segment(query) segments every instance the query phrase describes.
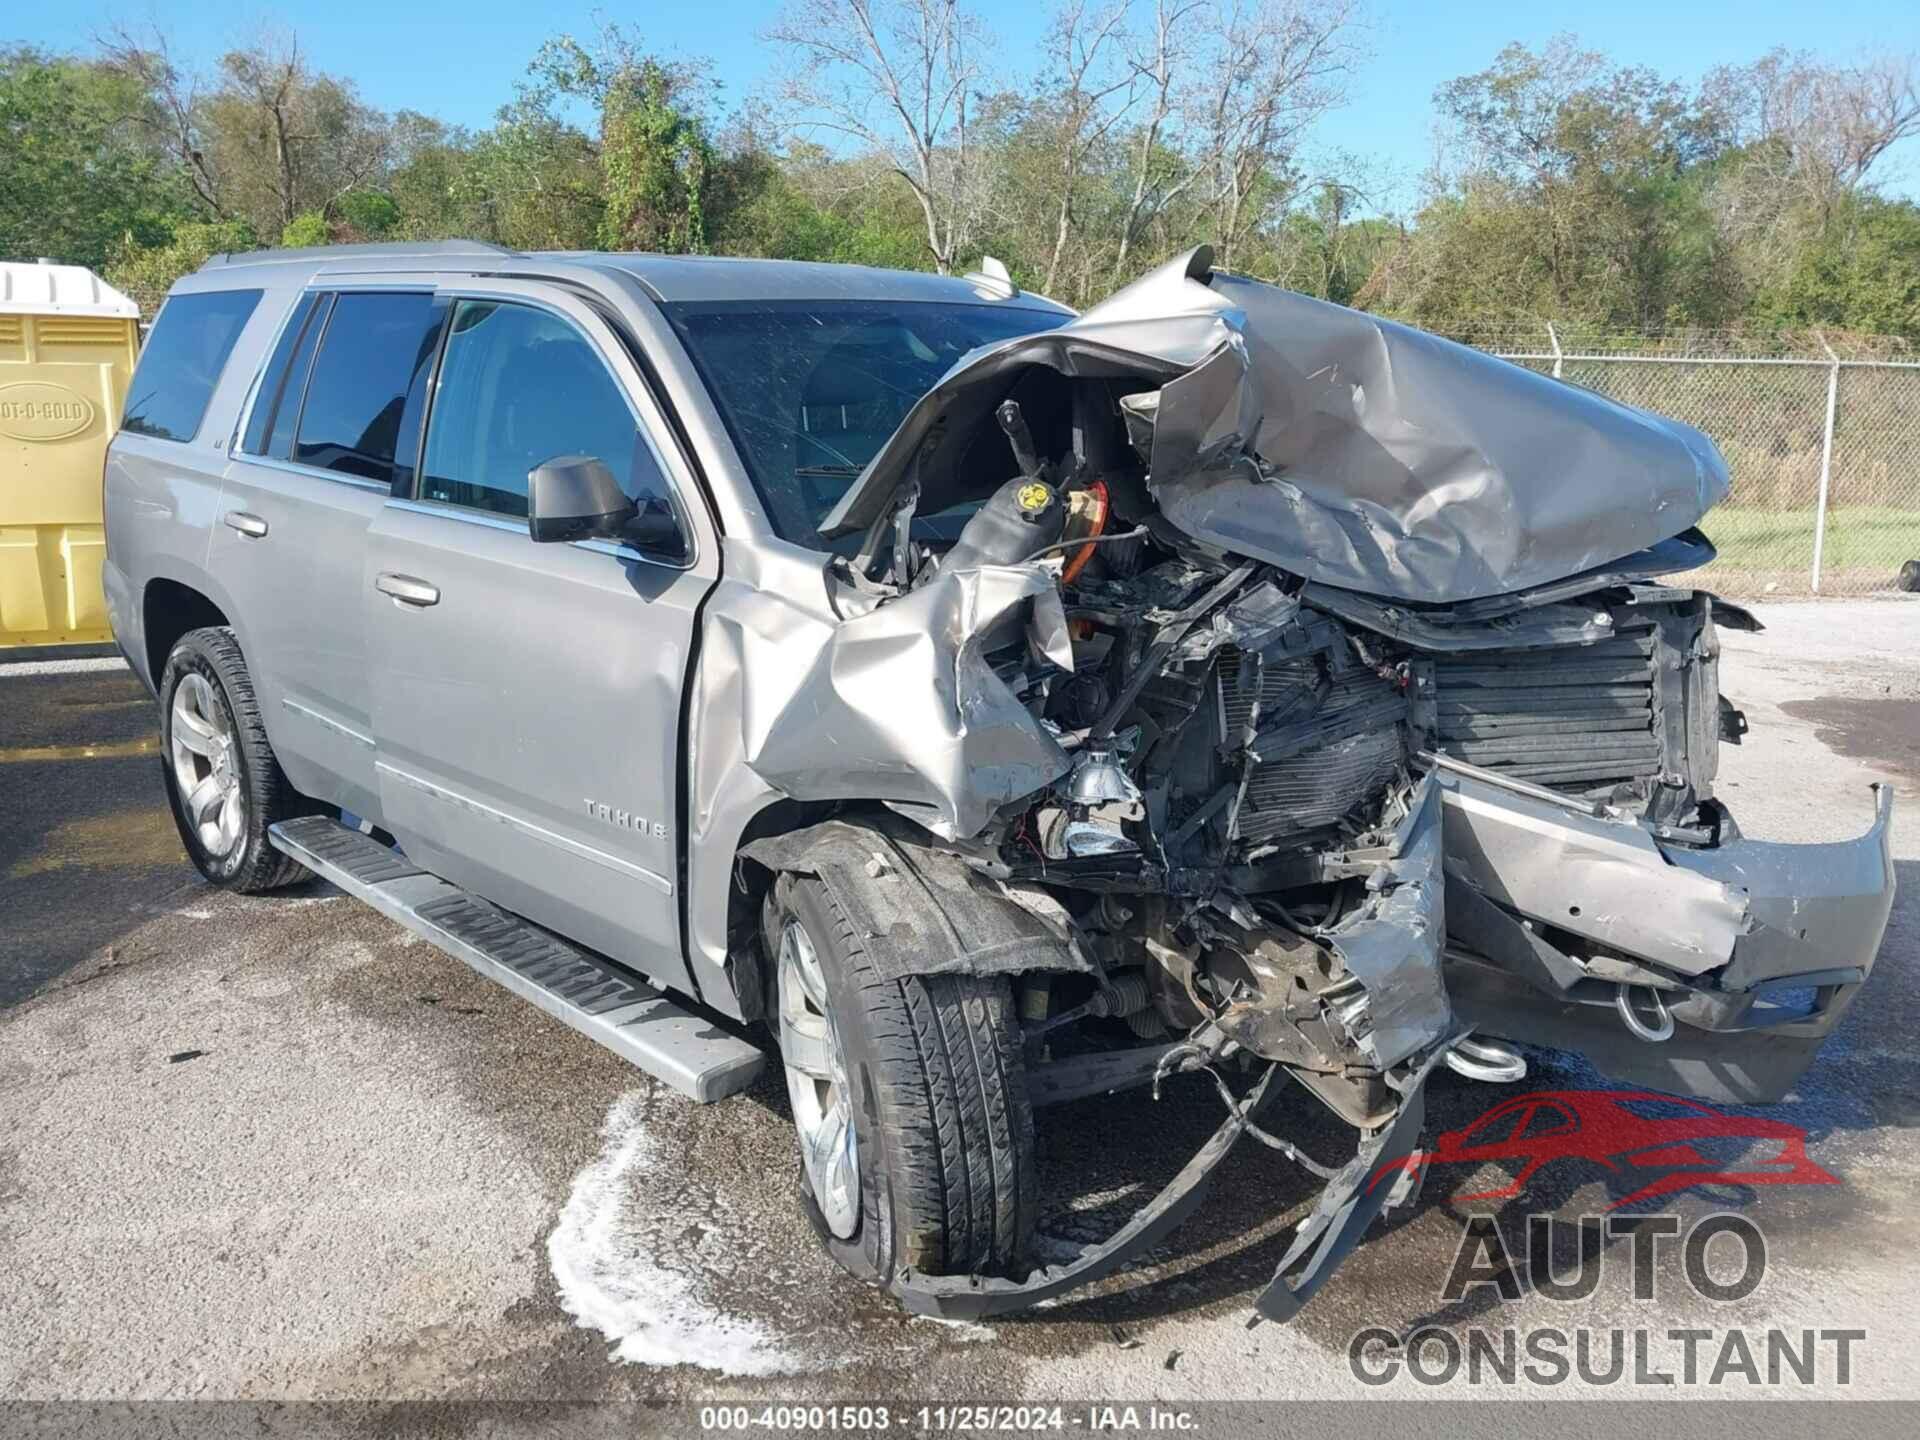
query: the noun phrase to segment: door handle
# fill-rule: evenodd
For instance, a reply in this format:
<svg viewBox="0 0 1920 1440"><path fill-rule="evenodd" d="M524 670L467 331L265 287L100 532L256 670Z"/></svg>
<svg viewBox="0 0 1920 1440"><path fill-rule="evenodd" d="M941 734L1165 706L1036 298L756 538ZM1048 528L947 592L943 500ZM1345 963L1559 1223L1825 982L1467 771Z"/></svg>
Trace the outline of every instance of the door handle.
<svg viewBox="0 0 1920 1440"><path fill-rule="evenodd" d="M247 538L261 538L267 535L269 527L267 521L252 513L239 510L226 512L223 518L224 523L230 528Z"/></svg>
<svg viewBox="0 0 1920 1440"><path fill-rule="evenodd" d="M376 589L403 604L424 608L438 603L440 596L438 588L430 583L415 577L393 572L383 572L377 576L374 583Z"/></svg>

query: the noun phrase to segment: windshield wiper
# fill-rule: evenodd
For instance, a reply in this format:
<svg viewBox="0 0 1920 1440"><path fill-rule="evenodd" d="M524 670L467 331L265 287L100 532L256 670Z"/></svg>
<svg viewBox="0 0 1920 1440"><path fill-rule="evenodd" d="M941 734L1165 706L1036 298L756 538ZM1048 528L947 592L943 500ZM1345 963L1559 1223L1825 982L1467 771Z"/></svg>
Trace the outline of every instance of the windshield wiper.
<svg viewBox="0 0 1920 1440"><path fill-rule="evenodd" d="M856 477L863 472L864 466L827 464L825 465L807 465L797 466L794 473L799 476L832 477Z"/></svg>

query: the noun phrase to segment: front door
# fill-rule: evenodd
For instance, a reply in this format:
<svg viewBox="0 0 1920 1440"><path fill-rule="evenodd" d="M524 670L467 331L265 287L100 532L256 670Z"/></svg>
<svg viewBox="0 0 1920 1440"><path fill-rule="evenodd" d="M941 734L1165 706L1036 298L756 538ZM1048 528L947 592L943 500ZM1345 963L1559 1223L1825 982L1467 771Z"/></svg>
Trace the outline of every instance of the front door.
<svg viewBox="0 0 1920 1440"><path fill-rule="evenodd" d="M501 280L446 292L449 320L412 494L388 502L371 527L364 577L378 786L385 823L418 864L658 980L691 991L680 939L677 794L682 752L679 723L698 605L717 577L717 542L684 471L639 373L605 320L579 300L535 283ZM527 472L544 461L569 454L599 457L641 504L672 509L684 541L649 553L611 542L534 543L527 528Z"/></svg>

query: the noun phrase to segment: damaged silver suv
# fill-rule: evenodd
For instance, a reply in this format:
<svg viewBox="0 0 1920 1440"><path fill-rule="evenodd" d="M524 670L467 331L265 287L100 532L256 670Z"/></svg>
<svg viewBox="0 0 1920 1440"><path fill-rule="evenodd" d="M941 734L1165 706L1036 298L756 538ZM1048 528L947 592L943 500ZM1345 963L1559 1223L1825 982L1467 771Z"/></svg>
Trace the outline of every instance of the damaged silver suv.
<svg viewBox="0 0 1920 1440"><path fill-rule="evenodd" d="M1888 789L1855 842L1787 847L1744 839L1713 791L1717 752L1746 722L1718 692L1716 627L1759 628L1744 609L1661 578L1700 571L1715 553L1695 524L1728 490L1723 462L1697 431L1418 332L1221 272L1196 250L1077 317L992 273L956 278L713 258L523 254L449 243L220 257L174 287L140 363L106 470L109 603L118 642L161 705L164 787L189 853L210 882L253 893L319 874L698 1100L738 1092L776 1051L799 1139L799 1195L833 1256L919 1310L966 1317L1016 1309L1113 1271L1186 1215L1220 1156L1250 1134L1327 1179L1258 1308L1285 1319L1418 1178L1423 1085L1438 1064L1492 1083L1525 1073L1515 1042L1575 1049L1622 1082L1720 1101L1770 1101L1788 1089L1868 978L1892 902ZM1109 1239L1057 1264L1036 1263L1033 1107L1158 1083L1187 1070L1209 1074L1226 1112L1183 1171ZM1352 1160L1324 1170L1274 1132L1322 1105L1355 1131Z"/></svg>

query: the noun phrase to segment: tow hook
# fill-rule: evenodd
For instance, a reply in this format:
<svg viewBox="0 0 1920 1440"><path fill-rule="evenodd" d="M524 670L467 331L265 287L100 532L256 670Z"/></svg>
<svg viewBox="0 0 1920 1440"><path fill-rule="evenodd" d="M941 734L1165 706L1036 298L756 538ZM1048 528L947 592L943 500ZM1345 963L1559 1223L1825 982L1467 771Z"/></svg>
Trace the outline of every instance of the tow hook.
<svg viewBox="0 0 1920 1440"><path fill-rule="evenodd" d="M1486 1083L1509 1084L1524 1079L1529 1070L1524 1057L1504 1046L1486 1041L1462 1038L1445 1053L1446 1065L1456 1073L1466 1078Z"/></svg>
<svg viewBox="0 0 1920 1440"><path fill-rule="evenodd" d="M1659 991L1649 989L1655 1019L1650 1025L1634 1008L1633 987L1623 982L1616 989L1615 1007L1627 1029L1638 1038L1649 1043L1663 1043L1674 1035L1675 1023Z"/></svg>

